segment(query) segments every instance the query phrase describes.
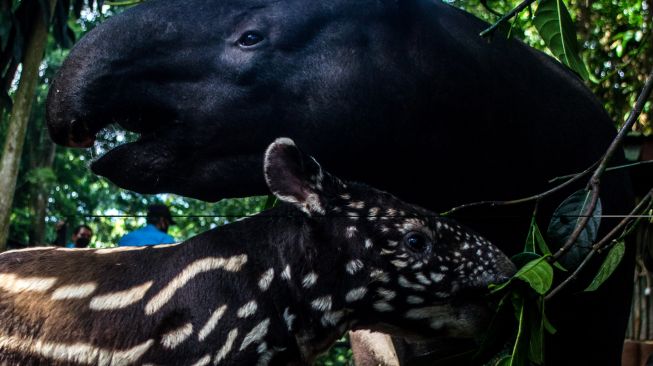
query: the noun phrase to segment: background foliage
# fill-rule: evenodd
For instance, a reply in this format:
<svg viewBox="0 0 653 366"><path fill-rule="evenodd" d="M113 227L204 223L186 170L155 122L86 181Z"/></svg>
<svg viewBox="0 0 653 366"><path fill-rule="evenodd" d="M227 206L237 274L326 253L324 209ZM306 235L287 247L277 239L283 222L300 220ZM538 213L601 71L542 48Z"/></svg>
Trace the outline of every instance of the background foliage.
<svg viewBox="0 0 653 366"><path fill-rule="evenodd" d="M256 197L223 201L213 204L171 195L147 196L119 189L104 179L93 175L88 168L89 162L112 147L134 137L118 129L108 129L102 132L93 150L80 150L57 147L50 141L45 128L44 103L50 81L68 52L66 48L106 18L124 9L92 1L58 1L45 55L39 74L39 83L26 137L26 147L23 152L11 217L10 240L13 244L32 245L52 242L55 238L54 224L63 219L73 226L83 223L91 224L96 234L92 246L111 246L126 232L143 224L146 206L157 201L171 206L178 225L171 228L171 234L180 240L233 220L238 216L252 214L264 208L266 197ZM599 98L617 125L623 122L635 99L653 59L653 0L573 0L566 3L576 27L581 58L588 67L587 84ZM23 50L16 45L28 30L27 21L23 17L37 1L27 0L0 0L0 94L0 141L4 141L12 96L15 91L20 66L10 58L21 54ZM470 12L489 22L495 21L520 2L510 0L447 0L453 5ZM532 19L538 8L535 4L512 20L509 35L547 52L545 40L541 38ZM351 351L338 346L318 362L322 365L340 365L350 363ZM648 135L653 133L653 109L649 101L633 132ZM506 36L498 32L494 37Z"/></svg>

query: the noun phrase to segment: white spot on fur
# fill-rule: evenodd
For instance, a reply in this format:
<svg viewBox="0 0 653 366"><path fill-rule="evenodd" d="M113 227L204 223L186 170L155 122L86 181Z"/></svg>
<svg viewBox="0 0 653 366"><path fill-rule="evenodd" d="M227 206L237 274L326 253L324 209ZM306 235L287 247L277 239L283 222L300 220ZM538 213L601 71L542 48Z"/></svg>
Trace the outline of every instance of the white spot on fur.
<svg viewBox="0 0 653 366"><path fill-rule="evenodd" d="M434 308L432 307L423 307L425 308L421 308L411 309L406 312L405 317L409 319L424 319L431 318L434 314Z"/></svg>
<svg viewBox="0 0 653 366"><path fill-rule="evenodd" d="M364 287L358 287L351 290L346 294L345 298L346 302L350 302L349 303L357 301L363 298L366 294L368 290Z"/></svg>
<svg viewBox="0 0 653 366"><path fill-rule="evenodd" d="M445 276L443 274L439 273L435 273L431 272L430 275L431 280L435 283L442 281Z"/></svg>
<svg viewBox="0 0 653 366"><path fill-rule="evenodd" d="M372 248L373 244L371 240L369 239L365 239L365 243L364 245L366 249L368 249Z"/></svg>
<svg viewBox="0 0 653 366"><path fill-rule="evenodd" d="M222 317L226 311L228 305L222 305L215 310L211 315L205 324L201 329L198 334L198 341L202 341L207 338L210 333L214 330L217 324Z"/></svg>
<svg viewBox="0 0 653 366"><path fill-rule="evenodd" d="M398 241L388 240L387 243L388 246L391 247L396 247L398 245Z"/></svg>
<svg viewBox="0 0 653 366"><path fill-rule="evenodd" d="M373 304L373 308L378 311L381 312L389 312L394 310L394 309L389 303L382 301L378 301Z"/></svg>
<svg viewBox="0 0 653 366"><path fill-rule="evenodd" d="M126 350L105 349L86 343L79 342L70 344L59 343L40 340L28 339L24 339L13 336L8 336L0 335L0 347L4 352L8 351L26 354L33 354L44 359L63 364L89 364L105 366L130 365L135 363L150 349L155 340L149 340Z"/></svg>
<svg viewBox="0 0 653 366"><path fill-rule="evenodd" d="M377 291L377 293L384 299L382 300L389 301L396 297L396 293L395 291L383 288L379 288Z"/></svg>
<svg viewBox="0 0 653 366"><path fill-rule="evenodd" d="M274 269L270 267L267 271L262 274L259 280L258 284L259 288L263 291L265 291L269 288L274 277Z"/></svg>
<svg viewBox="0 0 653 366"><path fill-rule="evenodd" d="M322 206L318 195L314 193L310 193L306 198L301 209L309 215L314 212L320 214L325 214L325 210Z"/></svg>
<svg viewBox="0 0 653 366"><path fill-rule="evenodd" d="M314 272L311 272L305 276L302 280L302 286L305 288L309 288L313 286L316 283L318 275Z"/></svg>
<svg viewBox="0 0 653 366"><path fill-rule="evenodd" d="M421 285L417 284L415 284L409 281L403 276L399 276L398 278L398 282L401 287L408 288L418 291L424 291L425 287Z"/></svg>
<svg viewBox="0 0 653 366"><path fill-rule="evenodd" d="M244 338L239 350L242 351L252 343L261 341L268 331L270 320L267 318L253 328Z"/></svg>
<svg viewBox="0 0 653 366"><path fill-rule="evenodd" d="M248 317L252 315L257 311L258 307L257 302L253 300L240 307L237 311L237 316L240 318L244 318Z"/></svg>
<svg viewBox="0 0 653 366"><path fill-rule="evenodd" d="M288 308L287 306L284 310L283 316L287 327L288 331L292 331L292 326L293 322L296 317L296 316L290 313Z"/></svg>
<svg viewBox="0 0 653 366"><path fill-rule="evenodd" d="M328 311L324 313L321 319L321 322L323 326L333 326L337 325L339 321L343 318L344 314L344 310L340 310L336 311Z"/></svg>
<svg viewBox="0 0 653 366"><path fill-rule="evenodd" d="M384 271L379 269L375 269L370 273L370 277L375 280L379 281L383 283L386 283L390 281L389 275L385 272Z"/></svg>
<svg viewBox="0 0 653 366"><path fill-rule="evenodd" d="M349 261L346 265L346 270L349 274L353 275L359 271L364 267L364 265L362 261L358 259L356 259Z"/></svg>
<svg viewBox="0 0 653 366"><path fill-rule="evenodd" d="M211 359L211 358L210 354L208 354L206 355L190 366L205 366L209 364Z"/></svg>
<svg viewBox="0 0 653 366"><path fill-rule="evenodd" d="M291 278L291 270L289 265L286 265L286 266L283 271L281 275L282 278L286 280L290 280Z"/></svg>
<svg viewBox="0 0 653 366"><path fill-rule="evenodd" d="M347 200L351 199L351 198L350 194L341 194L340 196L343 200Z"/></svg>
<svg viewBox="0 0 653 366"><path fill-rule="evenodd" d="M365 205L366 204L362 201L353 201L348 204L348 207L355 209L363 209Z"/></svg>
<svg viewBox="0 0 653 366"><path fill-rule="evenodd" d="M226 356L230 352L237 337L238 333L238 329L234 328L228 333L227 338L224 344L216 354L213 364L215 365L219 364Z"/></svg>
<svg viewBox="0 0 653 366"><path fill-rule="evenodd" d="M89 307L92 310L100 311L120 309L127 307L142 300L146 293L152 285L154 281L148 281L140 285L124 290L95 296L90 300Z"/></svg>
<svg viewBox="0 0 653 366"><path fill-rule="evenodd" d="M52 293L51 298L53 300L78 299L86 298L92 294L96 289L98 285L94 282L89 282L76 285L67 285L59 287Z"/></svg>
<svg viewBox="0 0 653 366"><path fill-rule="evenodd" d="M390 250L383 248L382 250L381 248L381 253L379 254L384 255L392 255L397 251L395 250Z"/></svg>
<svg viewBox="0 0 653 366"><path fill-rule="evenodd" d="M378 218L378 214L380 210L378 207L371 207L368 214L368 220L370 221L374 221Z"/></svg>
<svg viewBox="0 0 653 366"><path fill-rule="evenodd" d="M443 320L437 319L432 319L430 323L430 327L435 330L439 330L443 328L445 326L445 322Z"/></svg>
<svg viewBox="0 0 653 366"><path fill-rule="evenodd" d="M408 263L405 261L399 260L397 259L389 261L396 267L399 268L404 268L408 266Z"/></svg>
<svg viewBox="0 0 653 366"><path fill-rule="evenodd" d="M347 214L348 218L354 221L358 220L359 218L359 214L355 212L347 212Z"/></svg>
<svg viewBox="0 0 653 366"><path fill-rule="evenodd" d="M407 297L407 302L410 304L420 304L424 302L424 299L418 296L414 296L412 295Z"/></svg>
<svg viewBox="0 0 653 366"><path fill-rule="evenodd" d="M326 295L328 296L324 296L314 299L311 303L312 308L319 311L327 311L331 310L332 303L332 299L330 295Z"/></svg>
<svg viewBox="0 0 653 366"><path fill-rule="evenodd" d="M423 274L424 273L419 272L415 275L415 277L417 280L419 282L424 285L431 285L432 282Z"/></svg>
<svg viewBox="0 0 653 366"><path fill-rule="evenodd" d="M345 234L347 238L353 238L355 235L357 231L357 228L354 226L350 226L346 228L346 234Z"/></svg>
<svg viewBox="0 0 653 366"><path fill-rule="evenodd" d="M193 327L191 323L187 323L182 326L163 335L161 341L162 346L168 349L174 349L183 342L190 337L193 331Z"/></svg>
<svg viewBox="0 0 653 366"><path fill-rule="evenodd" d="M56 282L58 278L50 277L27 277L21 278L11 273L2 273L0 276L0 289L10 293L33 292L44 292L50 289Z"/></svg>
<svg viewBox="0 0 653 366"><path fill-rule="evenodd" d="M177 291L198 275L210 271L221 269L231 272L236 272L240 270L243 265L247 262L247 255L243 254L227 258L219 257L209 257L200 259L193 262L187 266L174 278L157 294L148 302L145 308L145 313L150 316L159 310L172 298Z"/></svg>
<svg viewBox="0 0 653 366"><path fill-rule="evenodd" d="M268 350L263 353L261 353L261 355L258 361L257 362L256 366L267 366L276 352L275 350Z"/></svg>

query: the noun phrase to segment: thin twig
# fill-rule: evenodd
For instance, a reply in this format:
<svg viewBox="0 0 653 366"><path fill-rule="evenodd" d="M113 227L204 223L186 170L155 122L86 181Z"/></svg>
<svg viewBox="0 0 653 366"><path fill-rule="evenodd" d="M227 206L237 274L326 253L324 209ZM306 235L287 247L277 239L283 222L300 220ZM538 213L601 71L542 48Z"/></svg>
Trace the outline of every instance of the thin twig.
<svg viewBox="0 0 653 366"><path fill-rule="evenodd" d="M565 279L562 283L548 293L544 298L545 301L548 301L558 293L570 283L576 279L581 269L585 267L589 261L594 255L597 252L593 248L585 257L581 263L572 274Z"/></svg>
<svg viewBox="0 0 653 366"><path fill-rule="evenodd" d="M639 218L639 212L645 210L647 207L647 202L653 198L653 187L640 201L636 207L632 210L630 214L623 219L607 234L603 238L593 245L597 250L601 250L616 236L618 232L634 218Z"/></svg>
<svg viewBox="0 0 653 366"><path fill-rule="evenodd" d="M484 37L490 35L495 32L498 27L503 23L507 21L523 10L528 6L536 0L525 0L516 7L507 13L503 16L496 22L492 25L480 33L480 36Z"/></svg>
<svg viewBox="0 0 653 366"><path fill-rule="evenodd" d="M598 162L597 162L582 172L578 173L567 181L544 192L534 195L514 200L500 201L482 201L465 204L455 207L441 214L444 216L450 215L458 211L469 208L481 206L488 206L492 207L525 203L527 202L540 200L572 184L579 180L594 169Z"/></svg>
<svg viewBox="0 0 653 366"><path fill-rule="evenodd" d="M642 165L653 164L653 160L647 160L645 161L641 161L633 163L626 164L615 166L610 167L605 170L607 172L613 171L630 168ZM563 180L571 178L581 173L574 173L576 174L572 174L556 177L549 180L548 183L553 183L559 180Z"/></svg>
<svg viewBox="0 0 653 366"><path fill-rule="evenodd" d="M490 13L498 17L500 17L503 15L499 12L498 12L491 8L487 2L487 0L481 0L480 2L483 7Z"/></svg>

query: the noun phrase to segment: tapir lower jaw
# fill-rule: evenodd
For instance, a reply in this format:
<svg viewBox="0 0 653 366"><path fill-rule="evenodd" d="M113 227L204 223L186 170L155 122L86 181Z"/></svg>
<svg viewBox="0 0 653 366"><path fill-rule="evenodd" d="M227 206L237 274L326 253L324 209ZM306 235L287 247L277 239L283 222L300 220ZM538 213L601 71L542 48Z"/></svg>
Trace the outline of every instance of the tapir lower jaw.
<svg viewBox="0 0 653 366"><path fill-rule="evenodd" d="M216 201L223 198L241 197L268 193L262 174L262 161L261 154L234 154L224 157L211 156L209 160L198 162L190 148L168 146L146 139L121 145L109 151L91 164L92 171L96 174L105 177L122 188L141 193L148 194L171 192L208 201ZM249 178L242 180L243 175Z"/></svg>
<svg viewBox="0 0 653 366"><path fill-rule="evenodd" d="M469 344L474 344L483 340L480 339L487 329L493 314L493 308L487 302L480 301L467 301L462 305L440 304L410 310L405 314L411 314L412 319L405 319L389 322L378 323L371 326L362 326L361 329L369 329L409 339L415 342L429 342L455 339L469 341Z"/></svg>

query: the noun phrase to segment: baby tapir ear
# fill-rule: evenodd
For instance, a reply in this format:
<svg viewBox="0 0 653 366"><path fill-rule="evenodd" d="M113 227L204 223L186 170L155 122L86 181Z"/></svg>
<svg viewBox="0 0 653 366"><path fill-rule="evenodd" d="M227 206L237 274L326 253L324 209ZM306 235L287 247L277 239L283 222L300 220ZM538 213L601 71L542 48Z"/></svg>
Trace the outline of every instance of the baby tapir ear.
<svg viewBox="0 0 653 366"><path fill-rule="evenodd" d="M325 213L320 197L323 191L324 172L318 163L311 157L301 152L290 138L278 138L267 148L264 159L264 172L267 185L271 191L279 200L293 204L308 214L321 214Z"/></svg>

